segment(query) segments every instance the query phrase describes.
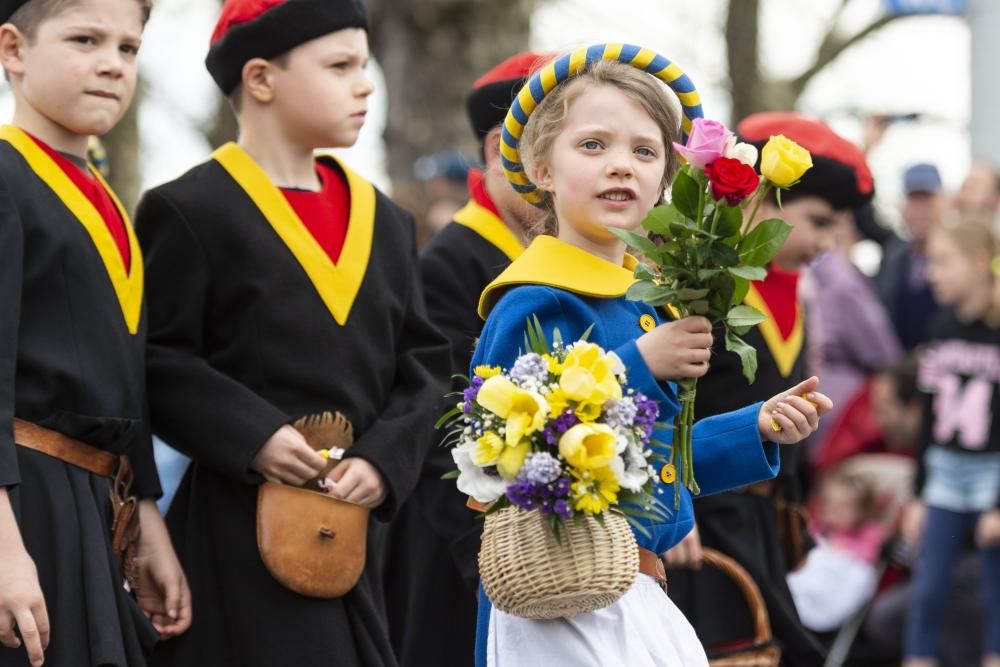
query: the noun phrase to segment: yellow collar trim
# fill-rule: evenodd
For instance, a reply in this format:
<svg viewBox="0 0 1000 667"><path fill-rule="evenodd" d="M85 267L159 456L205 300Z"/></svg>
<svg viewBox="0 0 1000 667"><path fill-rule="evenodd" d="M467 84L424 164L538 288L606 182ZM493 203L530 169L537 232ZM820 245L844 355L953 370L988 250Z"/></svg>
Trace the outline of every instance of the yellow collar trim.
<svg viewBox="0 0 1000 667"><path fill-rule="evenodd" d="M622 266L617 266L582 249L551 236L543 235L535 238L525 251L482 292L477 312L484 320L505 289L516 285L533 284L560 288L585 296L609 298L621 297L635 281L633 272L638 260L626 254Z"/></svg>
<svg viewBox="0 0 1000 667"><path fill-rule="evenodd" d="M46 183L87 231L99 255L111 281L130 335L137 333L142 309L144 277L142 254L128 214L115 194L96 170L90 169L101 185L109 194L117 209L125 227L130 249L130 271L126 271L124 260L105 221L94 206L52 158L23 131L11 125L3 125L0 129L0 140L6 141L19 152L39 178Z"/></svg>
<svg viewBox="0 0 1000 667"><path fill-rule="evenodd" d="M802 350L804 337L804 314L800 304L796 304L796 319L791 333L787 339L783 337L771 312L766 302L752 283L745 299L744 303L757 309L768 318L759 325L763 338L776 362L780 375L787 378L790 374Z"/></svg>
<svg viewBox="0 0 1000 667"><path fill-rule="evenodd" d="M230 142L216 150L212 156L242 188L300 264L331 314L339 325L345 325L366 273L370 258L374 232L375 194L374 186L351 170L339 160L331 156L321 158L334 160L346 176L350 194L351 209L346 237L339 261L335 264L312 235L283 195L259 165L236 143Z"/></svg>
<svg viewBox="0 0 1000 667"><path fill-rule="evenodd" d="M523 244L503 221L491 211L473 200L471 200L453 216L454 221L474 231L501 251L512 261L521 255L525 249Z"/></svg>

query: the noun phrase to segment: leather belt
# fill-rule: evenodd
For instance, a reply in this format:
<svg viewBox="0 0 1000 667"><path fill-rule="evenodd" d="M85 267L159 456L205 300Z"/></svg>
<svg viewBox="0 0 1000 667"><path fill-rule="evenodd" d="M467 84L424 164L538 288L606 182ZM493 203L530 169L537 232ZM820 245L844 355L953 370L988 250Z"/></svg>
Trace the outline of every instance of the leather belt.
<svg viewBox="0 0 1000 667"><path fill-rule="evenodd" d="M121 456L97 448L54 431L14 417L14 440L19 445L49 455L103 477L112 478L120 465Z"/></svg>
<svg viewBox="0 0 1000 667"><path fill-rule="evenodd" d="M666 592L667 590L667 579L664 565L661 559L653 552L645 548L639 547L639 572L655 579L659 586Z"/></svg>

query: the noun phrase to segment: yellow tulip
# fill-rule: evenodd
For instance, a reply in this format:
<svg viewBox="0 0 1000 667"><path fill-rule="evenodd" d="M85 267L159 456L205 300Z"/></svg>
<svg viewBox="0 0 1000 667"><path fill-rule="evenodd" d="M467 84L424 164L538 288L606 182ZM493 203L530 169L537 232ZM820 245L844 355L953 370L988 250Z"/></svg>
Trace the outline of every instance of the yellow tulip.
<svg viewBox="0 0 1000 667"><path fill-rule="evenodd" d="M495 465L505 445L504 440L498 435L491 431L489 431L475 441L477 445L473 457L473 462L479 466L486 466Z"/></svg>
<svg viewBox="0 0 1000 667"><path fill-rule="evenodd" d="M571 486L574 502L573 506L576 510L591 514L598 514L605 510L612 504L617 502L617 494L620 490L620 486L612 470L608 466L591 470L571 471L576 480Z"/></svg>
<svg viewBox="0 0 1000 667"><path fill-rule="evenodd" d="M485 409L506 420L506 428L505 439L508 446L516 445L524 439L539 430L544 426L548 409L545 399L539 394L522 389L505 377L499 375L487 379L477 394L477 403Z"/></svg>
<svg viewBox="0 0 1000 667"><path fill-rule="evenodd" d="M761 155L761 174L776 186L785 187L799 180L805 172L813 166L810 152L798 144L782 135L776 135L771 137L762 150Z"/></svg>
<svg viewBox="0 0 1000 667"><path fill-rule="evenodd" d="M560 376L560 386L566 397L580 404L591 404L601 408L609 399L620 399L622 395L620 385L614 371L617 362L613 357L605 354L600 347L592 343L581 342L575 344L568 353L563 365L563 370Z"/></svg>
<svg viewBox="0 0 1000 667"><path fill-rule="evenodd" d="M530 447L530 442L526 441L516 445L505 447L497 462L497 470L502 477L507 480L513 480L522 466Z"/></svg>
<svg viewBox="0 0 1000 667"><path fill-rule="evenodd" d="M559 439L559 453L570 465L583 470L607 467L616 454L616 437L611 428L604 424L585 423L576 425L568 429Z"/></svg>

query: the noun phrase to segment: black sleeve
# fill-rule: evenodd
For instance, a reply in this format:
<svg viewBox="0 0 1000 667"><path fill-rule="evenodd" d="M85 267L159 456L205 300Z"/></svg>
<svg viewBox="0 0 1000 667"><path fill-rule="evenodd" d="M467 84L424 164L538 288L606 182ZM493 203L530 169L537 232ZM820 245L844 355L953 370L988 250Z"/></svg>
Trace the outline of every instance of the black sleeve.
<svg viewBox="0 0 1000 667"><path fill-rule="evenodd" d="M416 486L424 459L431 441L427 425L435 420L435 412L445 388L444 379L447 375L447 342L428 319L419 280L415 241L411 227L408 285L412 285L408 295L404 323L398 339L395 383L380 414L349 450L347 456L363 458L376 467L382 475L387 487L387 498L374 512L375 518L388 522Z"/></svg>
<svg viewBox="0 0 1000 667"><path fill-rule="evenodd" d="M137 435L130 446L128 457L134 473L133 492L139 499L159 499L163 493L155 462L150 424L148 399L143 402L143 419Z"/></svg>
<svg viewBox="0 0 1000 667"><path fill-rule="evenodd" d="M479 576L477 560L483 523L478 513L466 507L466 496L459 491L454 480L442 480L442 475L456 468L449 448L440 446L444 431L434 431L432 447L425 462L421 482L416 492L418 503L431 529L448 545L455 564L469 590L474 593L478 588ZM480 330L482 323L476 311L483 278L462 270L461 258L449 257L445 246L439 245L428 249L421 257L421 273L430 319L449 338L451 350L451 369L453 374L467 374L473 351L470 333ZM439 414L443 414L458 399L446 398L440 402ZM461 383L455 382L451 388L458 391Z"/></svg>
<svg viewBox="0 0 1000 667"><path fill-rule="evenodd" d="M149 320L149 340L147 348L147 381L153 431L167 442L199 462L246 483L255 485L263 479L248 467L255 455L275 431L291 421L288 415L244 385L210 365L206 357L204 335L206 314L211 307L209 285L209 265L203 249L184 216L164 195L152 190L144 196L137 210L136 228L145 257Z"/></svg>
<svg viewBox="0 0 1000 667"><path fill-rule="evenodd" d="M6 184L0 179L0 487L12 486L20 482L13 432L13 423L15 399L15 377L17 360L19 319L22 294L23 248L23 234L20 220L13 203L8 195Z"/></svg>

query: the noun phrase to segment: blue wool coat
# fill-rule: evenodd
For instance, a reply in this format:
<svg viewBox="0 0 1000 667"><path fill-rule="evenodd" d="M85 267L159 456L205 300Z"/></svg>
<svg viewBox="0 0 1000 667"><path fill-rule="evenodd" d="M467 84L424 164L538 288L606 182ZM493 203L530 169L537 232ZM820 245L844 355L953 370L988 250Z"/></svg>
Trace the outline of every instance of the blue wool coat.
<svg viewBox="0 0 1000 667"><path fill-rule="evenodd" d="M659 320L654 310L644 304L627 300L624 295L633 278L634 259L627 256L624 266L617 266L549 236L541 236L484 291L480 304L480 315L488 316L471 365L490 364L509 369L523 349L526 321L536 316L549 339L556 328L567 343L579 339L587 328L593 326L587 340L619 355L626 368L629 386L659 402L661 422L671 422L680 408L674 383L656 381L639 352L635 340ZM779 468L778 445L761 441L757 424L760 402L742 409L697 421L693 433L694 472L703 496L774 478ZM661 554L679 542L695 526L691 495L683 486L680 491L680 506L674 510L674 483L657 485L664 502L673 512L664 522L649 526L650 536L634 533L639 546ZM490 607L485 595L481 595L477 663L484 658L487 622ZM669 444L672 430L660 430L654 435ZM667 455L670 449L664 444L662 454Z"/></svg>

